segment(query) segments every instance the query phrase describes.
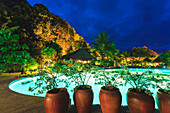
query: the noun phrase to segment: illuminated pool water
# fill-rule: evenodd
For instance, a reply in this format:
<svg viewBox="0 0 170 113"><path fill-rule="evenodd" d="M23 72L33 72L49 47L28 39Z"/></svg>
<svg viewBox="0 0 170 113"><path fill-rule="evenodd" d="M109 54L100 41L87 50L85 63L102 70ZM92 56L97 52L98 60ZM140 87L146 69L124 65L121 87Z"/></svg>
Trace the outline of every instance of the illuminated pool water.
<svg viewBox="0 0 170 113"><path fill-rule="evenodd" d="M22 94L34 96L34 93L34 92L29 92L28 90L31 85L32 88L35 84L34 85L36 78L36 77L32 78L24 78L12 81L9 85L9 87L11 90ZM102 85L94 85L95 79L93 78L91 78L88 85L92 86L94 96L93 94L93 102L94 106L96 104L100 104L99 99L99 94L101 86ZM119 89L121 93L122 97L122 106L127 106L127 102L126 95L128 88L132 87L128 84L127 84L126 88L125 86L120 86ZM151 71L159 73L168 74L169 77L170 75L170 69L150 69ZM73 90L75 86L75 84L73 83L67 88L71 99L71 103L72 105L74 104L73 99L73 92L70 90ZM133 72L143 72L149 70L147 69L129 69ZM153 97L155 98L156 93L158 89L156 89L150 88L151 92L153 92ZM22 82L30 81L28 80L34 80L29 83L24 85L23 86ZM45 97L46 93L42 93L44 94L35 95L36 96L41 97ZM122 70L120 69L107 69L110 70ZM155 103L155 108L158 109L156 102ZM60 84L58 85L61 87L64 85ZM121 78L120 80L122 81ZM34 91L36 92L37 90Z"/></svg>

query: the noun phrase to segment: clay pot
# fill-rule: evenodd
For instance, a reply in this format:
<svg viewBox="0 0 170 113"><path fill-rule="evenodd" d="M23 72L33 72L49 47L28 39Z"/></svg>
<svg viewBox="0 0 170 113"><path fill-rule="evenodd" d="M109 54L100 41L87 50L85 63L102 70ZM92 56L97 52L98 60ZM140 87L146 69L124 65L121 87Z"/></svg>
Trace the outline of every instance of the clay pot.
<svg viewBox="0 0 170 113"><path fill-rule="evenodd" d="M143 94L141 94L137 93L130 89L129 89L127 93L128 100L127 98L128 104L128 108L129 106L130 113L153 113L155 108L155 104L153 96L149 96L149 95L141 93Z"/></svg>
<svg viewBox="0 0 170 113"><path fill-rule="evenodd" d="M160 111L160 113L170 113L170 95L164 92L162 91L164 90L158 90L156 97L156 101Z"/></svg>
<svg viewBox="0 0 170 113"><path fill-rule="evenodd" d="M67 89L63 88L56 88L58 89L53 89L48 91L45 98L44 99L44 104L45 112L48 113L67 113L68 109L69 101L69 95L67 91ZM61 89L63 90L59 93L58 94L59 89Z"/></svg>
<svg viewBox="0 0 170 113"><path fill-rule="evenodd" d="M74 104L76 108L77 112L78 113L91 113L92 104L93 100L93 92L91 88L91 86L86 85L83 85L79 86L79 88L76 88L74 92L73 98L74 100ZM80 87L87 87L82 89L83 88ZM87 88L88 87L90 88Z"/></svg>
<svg viewBox="0 0 170 113"><path fill-rule="evenodd" d="M122 100L122 97L120 92L119 89L114 87L113 89L115 90L106 90L105 87L101 87L100 94L99 96L101 108L103 113L120 113L120 109Z"/></svg>

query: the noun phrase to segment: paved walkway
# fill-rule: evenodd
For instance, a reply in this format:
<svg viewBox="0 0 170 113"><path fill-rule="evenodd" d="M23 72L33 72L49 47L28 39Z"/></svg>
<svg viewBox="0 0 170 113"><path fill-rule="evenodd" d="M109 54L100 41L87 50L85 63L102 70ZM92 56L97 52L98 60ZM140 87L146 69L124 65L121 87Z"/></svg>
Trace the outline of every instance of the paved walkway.
<svg viewBox="0 0 170 113"><path fill-rule="evenodd" d="M39 97L36 97L24 95L16 93L12 91L8 88L8 84L14 79L8 79L6 80L0 80L0 113L45 113L44 108L43 102L43 98ZM99 105L96 105L92 107L92 113L102 113L101 109ZM119 113L130 113L127 106L125 107L121 107L121 112ZM68 113L76 113L74 106L72 106L69 109ZM157 111L156 109L154 113L159 113L158 109Z"/></svg>

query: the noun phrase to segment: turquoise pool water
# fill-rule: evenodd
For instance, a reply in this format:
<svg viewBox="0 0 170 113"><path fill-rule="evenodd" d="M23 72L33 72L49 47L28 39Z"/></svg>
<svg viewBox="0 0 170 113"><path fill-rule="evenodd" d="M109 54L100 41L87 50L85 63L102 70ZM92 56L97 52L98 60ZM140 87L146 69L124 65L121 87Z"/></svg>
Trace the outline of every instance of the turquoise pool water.
<svg viewBox="0 0 170 113"><path fill-rule="evenodd" d="M24 78L12 81L9 85L9 87L11 90L16 92L19 93L27 95L34 96L34 92L29 92L28 90L30 86L33 87L35 85L36 77L32 78ZM93 78L91 78L88 85L91 85L93 90L93 104L100 104L99 99L99 94L101 86L102 85L94 85L95 79ZM121 86L119 87L122 97L122 106L127 106L127 102L126 95L128 88L132 87L128 84L127 84L126 88L125 86ZM169 77L170 75L170 69L148 69L150 70L157 73L168 74ZM75 86L75 84L73 83L68 87L68 91L71 99L71 103L72 105L74 104L73 99L73 92L70 90L73 90ZM137 69L131 68L133 69L129 69L133 72L143 72L149 70L147 69ZM158 89L156 89L150 88L151 92L153 92L153 97L155 98L156 93ZM36 96L41 97L45 97L46 93L44 92L43 94L35 95ZM30 80L33 80L30 83L23 85L22 82L25 82ZM120 69L107 69L108 71L113 70L122 70ZM158 107L155 101L155 108L158 109ZM62 85L64 84L59 84L60 87L64 86ZM121 78L120 81L122 81ZM35 91L36 93L36 90Z"/></svg>

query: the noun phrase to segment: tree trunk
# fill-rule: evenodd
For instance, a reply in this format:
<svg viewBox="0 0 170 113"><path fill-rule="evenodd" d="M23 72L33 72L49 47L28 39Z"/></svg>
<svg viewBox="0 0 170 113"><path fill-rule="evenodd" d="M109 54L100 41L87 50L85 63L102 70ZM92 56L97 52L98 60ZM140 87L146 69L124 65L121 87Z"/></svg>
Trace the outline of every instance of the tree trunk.
<svg viewBox="0 0 170 113"><path fill-rule="evenodd" d="M125 58L126 64L128 67L127 62L127 58Z"/></svg>
<svg viewBox="0 0 170 113"><path fill-rule="evenodd" d="M103 61L104 60L104 56L103 52L100 52L100 54L102 58L101 60Z"/></svg>
<svg viewBox="0 0 170 113"><path fill-rule="evenodd" d="M116 59L116 66L118 66L118 61Z"/></svg>
<svg viewBox="0 0 170 113"><path fill-rule="evenodd" d="M114 60L114 68L116 65L116 60Z"/></svg>
<svg viewBox="0 0 170 113"><path fill-rule="evenodd" d="M133 66L133 61L131 61L131 66Z"/></svg>

